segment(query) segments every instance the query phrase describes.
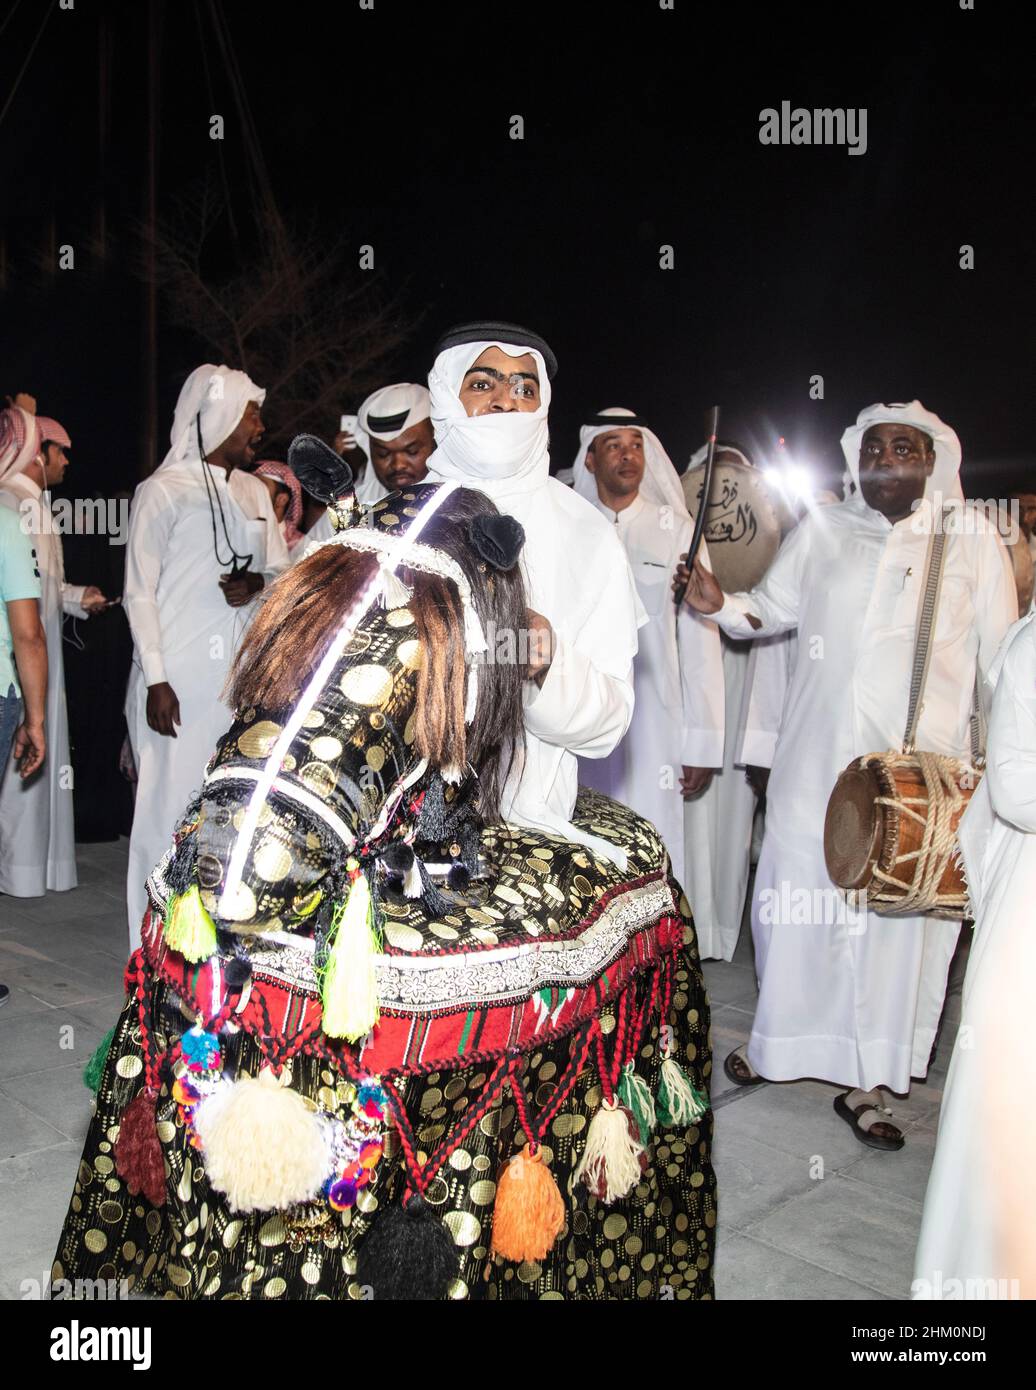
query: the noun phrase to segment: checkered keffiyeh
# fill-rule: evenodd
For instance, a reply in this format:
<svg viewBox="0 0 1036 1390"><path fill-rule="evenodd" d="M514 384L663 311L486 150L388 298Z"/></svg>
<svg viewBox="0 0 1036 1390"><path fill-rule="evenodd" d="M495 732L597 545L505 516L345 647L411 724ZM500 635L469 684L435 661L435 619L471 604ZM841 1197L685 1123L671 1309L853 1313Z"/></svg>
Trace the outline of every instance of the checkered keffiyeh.
<svg viewBox="0 0 1036 1390"><path fill-rule="evenodd" d="M13 406L0 411L0 482L21 473L39 453L41 448L41 439L38 419L20 407Z"/></svg>
<svg viewBox="0 0 1036 1390"><path fill-rule="evenodd" d="M259 463L255 469L256 475L274 478L288 488L291 498L284 520L284 536L289 552L303 539L305 533L298 528L303 514L303 503L302 488L298 478L287 463L277 461L267 460Z"/></svg>
<svg viewBox="0 0 1036 1390"><path fill-rule="evenodd" d="M55 443L64 448L70 448L72 442L64 427L57 421L49 417L36 416L41 441Z"/></svg>

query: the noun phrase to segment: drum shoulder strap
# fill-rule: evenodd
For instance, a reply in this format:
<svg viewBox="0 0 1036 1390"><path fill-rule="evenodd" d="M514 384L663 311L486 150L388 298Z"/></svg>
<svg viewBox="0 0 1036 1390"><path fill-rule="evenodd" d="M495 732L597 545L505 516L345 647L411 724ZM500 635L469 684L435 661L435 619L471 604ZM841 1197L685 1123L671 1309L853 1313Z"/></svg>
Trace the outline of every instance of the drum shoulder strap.
<svg viewBox="0 0 1036 1390"><path fill-rule="evenodd" d="M910 686L906 727L903 746L904 752L913 753L931 655L931 638L941 585L946 534L944 523L947 514L945 510L939 518L933 517L935 524L928 543L917 620L915 644Z"/></svg>
<svg viewBox="0 0 1036 1390"><path fill-rule="evenodd" d="M941 513L941 523L935 527L928 544L918 614L914 656L911 677L907 720L903 746L905 752L913 752L930 661L932 632L941 588L947 519L949 512L948 508ZM973 766L980 767L984 759L986 729L979 689L977 668L970 725L970 743Z"/></svg>

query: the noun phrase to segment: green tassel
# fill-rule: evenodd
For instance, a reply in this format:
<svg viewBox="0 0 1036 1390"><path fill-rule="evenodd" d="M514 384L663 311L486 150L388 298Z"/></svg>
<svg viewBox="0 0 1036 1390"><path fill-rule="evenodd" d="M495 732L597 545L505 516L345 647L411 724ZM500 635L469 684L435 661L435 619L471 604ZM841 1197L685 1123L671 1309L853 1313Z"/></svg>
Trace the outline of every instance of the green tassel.
<svg viewBox="0 0 1036 1390"><path fill-rule="evenodd" d="M635 1071L633 1062L629 1062L623 1069L618 1086L618 1096L620 1103L632 1113L636 1121L640 1136L641 1144L646 1146L650 1140L656 1124L655 1106L649 1088L646 1083Z"/></svg>
<svg viewBox="0 0 1036 1390"><path fill-rule="evenodd" d="M84 1068L83 1075L84 1085L96 1096L99 1090L102 1076L107 1057L115 1032L115 1024L111 1029L106 1033Z"/></svg>
<svg viewBox="0 0 1036 1390"><path fill-rule="evenodd" d="M709 1101L696 1090L686 1072L672 1057L666 1057L662 1064L660 1081L657 1094L657 1111L660 1124L664 1126L680 1126L694 1123L701 1119L709 1108Z"/></svg>
<svg viewBox="0 0 1036 1390"><path fill-rule="evenodd" d="M330 949L322 983L322 1028L326 1036L343 1037L352 1043L368 1034L379 1019L375 959L381 948L368 881L354 860L348 864L352 881L346 903L335 910L329 935Z"/></svg>
<svg viewBox="0 0 1036 1390"><path fill-rule="evenodd" d="M215 925L202 903L198 886L194 884L189 890L169 900L164 921L164 938L169 948L180 953L188 962L196 963L207 960L215 953L217 946Z"/></svg>

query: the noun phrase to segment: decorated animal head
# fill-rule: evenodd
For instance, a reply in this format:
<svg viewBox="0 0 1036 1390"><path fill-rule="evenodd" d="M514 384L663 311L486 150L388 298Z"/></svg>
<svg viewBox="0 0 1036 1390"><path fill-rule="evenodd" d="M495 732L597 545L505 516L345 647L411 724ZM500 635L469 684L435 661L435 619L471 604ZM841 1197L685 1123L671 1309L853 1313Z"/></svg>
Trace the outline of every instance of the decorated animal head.
<svg viewBox="0 0 1036 1390"><path fill-rule="evenodd" d="M335 537L303 558L273 585L246 635L227 688L237 714L208 767L199 805L185 823L168 882L181 895L195 886L215 927L243 934L297 929L347 895L350 871L413 873L412 843L424 833L436 837L457 807L466 806L471 822L498 819L502 783L522 742L521 666L484 659L487 629L519 630L525 622L525 598L517 560L524 533L481 493L453 485L419 485L389 497L361 516L342 496L341 479L330 478L324 491L339 529ZM332 475L340 462L314 440L308 449Z"/></svg>

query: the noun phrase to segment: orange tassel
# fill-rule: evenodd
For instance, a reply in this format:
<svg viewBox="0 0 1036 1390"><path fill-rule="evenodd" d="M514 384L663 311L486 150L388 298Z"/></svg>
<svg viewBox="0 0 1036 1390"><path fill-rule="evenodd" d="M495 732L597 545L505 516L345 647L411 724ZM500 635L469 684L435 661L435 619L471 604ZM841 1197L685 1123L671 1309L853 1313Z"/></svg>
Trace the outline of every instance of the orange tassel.
<svg viewBox="0 0 1036 1390"><path fill-rule="evenodd" d="M537 1261L546 1256L566 1223L564 1203L554 1176L543 1161L541 1149L531 1149L514 1155L499 1176L494 1210L491 1248L493 1252L513 1261Z"/></svg>

